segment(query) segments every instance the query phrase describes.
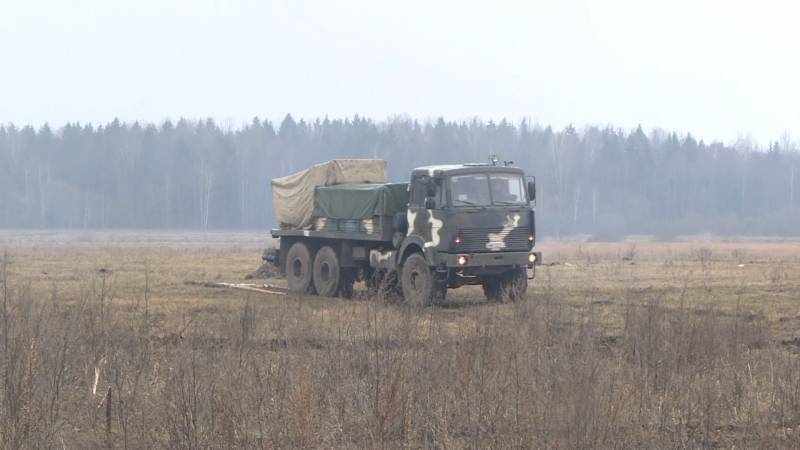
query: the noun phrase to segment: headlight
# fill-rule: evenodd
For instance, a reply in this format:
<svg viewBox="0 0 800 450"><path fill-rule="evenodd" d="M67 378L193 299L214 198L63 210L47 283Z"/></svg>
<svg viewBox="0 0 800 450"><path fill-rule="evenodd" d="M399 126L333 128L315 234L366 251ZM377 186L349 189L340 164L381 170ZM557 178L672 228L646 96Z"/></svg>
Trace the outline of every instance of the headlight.
<svg viewBox="0 0 800 450"><path fill-rule="evenodd" d="M462 240L460 236L456 236L454 240L455 244L460 244Z"/></svg>
<svg viewBox="0 0 800 450"><path fill-rule="evenodd" d="M460 255L457 257L457 261L459 265L463 265L462 266L467 264L469 259L467 255Z"/></svg>
<svg viewBox="0 0 800 450"><path fill-rule="evenodd" d="M528 241L531 242L535 241L534 240L534 236L533 235L529 235L528 237Z"/></svg>
<svg viewBox="0 0 800 450"><path fill-rule="evenodd" d="M534 264L536 261L537 257L535 253L529 253L528 258L529 263Z"/></svg>

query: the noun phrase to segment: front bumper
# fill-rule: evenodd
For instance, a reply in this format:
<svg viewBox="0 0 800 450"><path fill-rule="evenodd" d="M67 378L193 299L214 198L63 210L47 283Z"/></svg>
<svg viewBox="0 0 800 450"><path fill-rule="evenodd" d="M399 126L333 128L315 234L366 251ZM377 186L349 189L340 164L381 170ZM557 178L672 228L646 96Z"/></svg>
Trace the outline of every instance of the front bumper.
<svg viewBox="0 0 800 450"><path fill-rule="evenodd" d="M440 254L440 259L439 263L449 268L475 268L498 267L518 267L522 266L526 267L530 267L541 264L541 252L526 252L492 252L470 253L454 253ZM459 264L459 256L466 256L467 260L466 264ZM536 255L536 259L535 263L530 263L529 256L532 253Z"/></svg>

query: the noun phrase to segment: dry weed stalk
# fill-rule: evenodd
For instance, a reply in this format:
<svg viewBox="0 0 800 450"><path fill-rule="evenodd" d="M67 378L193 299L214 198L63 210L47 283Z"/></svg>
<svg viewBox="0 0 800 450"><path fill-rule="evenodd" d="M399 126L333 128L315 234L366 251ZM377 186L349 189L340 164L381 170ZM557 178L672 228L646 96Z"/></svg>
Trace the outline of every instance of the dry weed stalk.
<svg viewBox="0 0 800 450"><path fill-rule="evenodd" d="M764 318L740 307L746 294L742 287L734 310L691 307L692 277L676 265L672 266L673 287L659 290L642 289L639 274L614 265L580 268L589 281L584 286L563 288L551 277L541 276L528 302L503 306L481 303L454 304L446 308L410 308L388 301L355 300L323 305L318 299L287 298L279 302L259 303L254 297L204 315L198 306L160 332L152 325L163 318L149 312L149 278L139 290L144 308L126 308L122 300L115 301L111 282L73 301L37 299L8 275L6 254L0 266L3 302L2 357L0 372L0 445L4 448L40 447L215 448L662 448L722 446L787 446L800 422L800 367L792 342L783 344L772 336ZM621 310L619 327L605 323L597 299L611 299L601 307ZM617 273L627 285L625 290L607 291L600 280Z"/></svg>

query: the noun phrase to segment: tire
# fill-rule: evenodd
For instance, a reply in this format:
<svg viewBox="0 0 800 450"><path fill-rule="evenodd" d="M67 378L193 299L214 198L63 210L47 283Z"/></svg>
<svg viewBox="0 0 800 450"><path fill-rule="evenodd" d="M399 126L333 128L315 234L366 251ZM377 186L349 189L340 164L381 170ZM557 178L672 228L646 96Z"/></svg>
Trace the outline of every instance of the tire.
<svg viewBox="0 0 800 450"><path fill-rule="evenodd" d="M500 279L499 290L495 301L502 303L511 303L520 301L526 299L525 295L527 290L527 271L525 267L521 267L512 270L503 274Z"/></svg>
<svg viewBox="0 0 800 450"><path fill-rule="evenodd" d="M417 307L425 306L431 303L434 292L434 276L424 257L418 253L414 253L407 258L404 263L402 268L401 281L403 296L407 304Z"/></svg>
<svg viewBox="0 0 800 450"><path fill-rule="evenodd" d="M482 285L484 294L488 301L493 302L497 302L500 292L500 281L499 277L493 276L488 276L483 278Z"/></svg>
<svg viewBox="0 0 800 450"><path fill-rule="evenodd" d="M484 293L487 299L492 302L503 303L509 303L524 300L527 289L527 270L523 267L506 272L498 276L488 276L484 278L482 284Z"/></svg>
<svg viewBox="0 0 800 450"><path fill-rule="evenodd" d="M434 282L434 286L431 299L431 304L438 306L445 304L446 302L448 288L446 283Z"/></svg>
<svg viewBox="0 0 800 450"><path fill-rule="evenodd" d="M286 277L289 291L298 294L313 294L314 288L312 281L312 255L307 245L303 242L295 242L289 249L286 259Z"/></svg>
<svg viewBox="0 0 800 450"><path fill-rule="evenodd" d="M337 254L330 246L324 246L318 250L314 259L313 270L313 284L319 296L334 297L338 295L341 283L342 272Z"/></svg>

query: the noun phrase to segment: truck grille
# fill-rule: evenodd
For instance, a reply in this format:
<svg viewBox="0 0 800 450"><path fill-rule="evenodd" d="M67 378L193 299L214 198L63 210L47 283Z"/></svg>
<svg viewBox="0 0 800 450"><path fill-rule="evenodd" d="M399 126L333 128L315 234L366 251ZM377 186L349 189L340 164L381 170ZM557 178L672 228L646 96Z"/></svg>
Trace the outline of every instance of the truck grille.
<svg viewBox="0 0 800 450"><path fill-rule="evenodd" d="M492 251L486 246L489 242L489 234L501 234L503 227L492 227L490 228L467 228L459 230L459 235L461 238L461 243L455 246L458 252L483 252ZM526 251L530 249L528 238L529 232L528 227L517 227L510 231L503 241L506 247L496 249L499 251Z"/></svg>

